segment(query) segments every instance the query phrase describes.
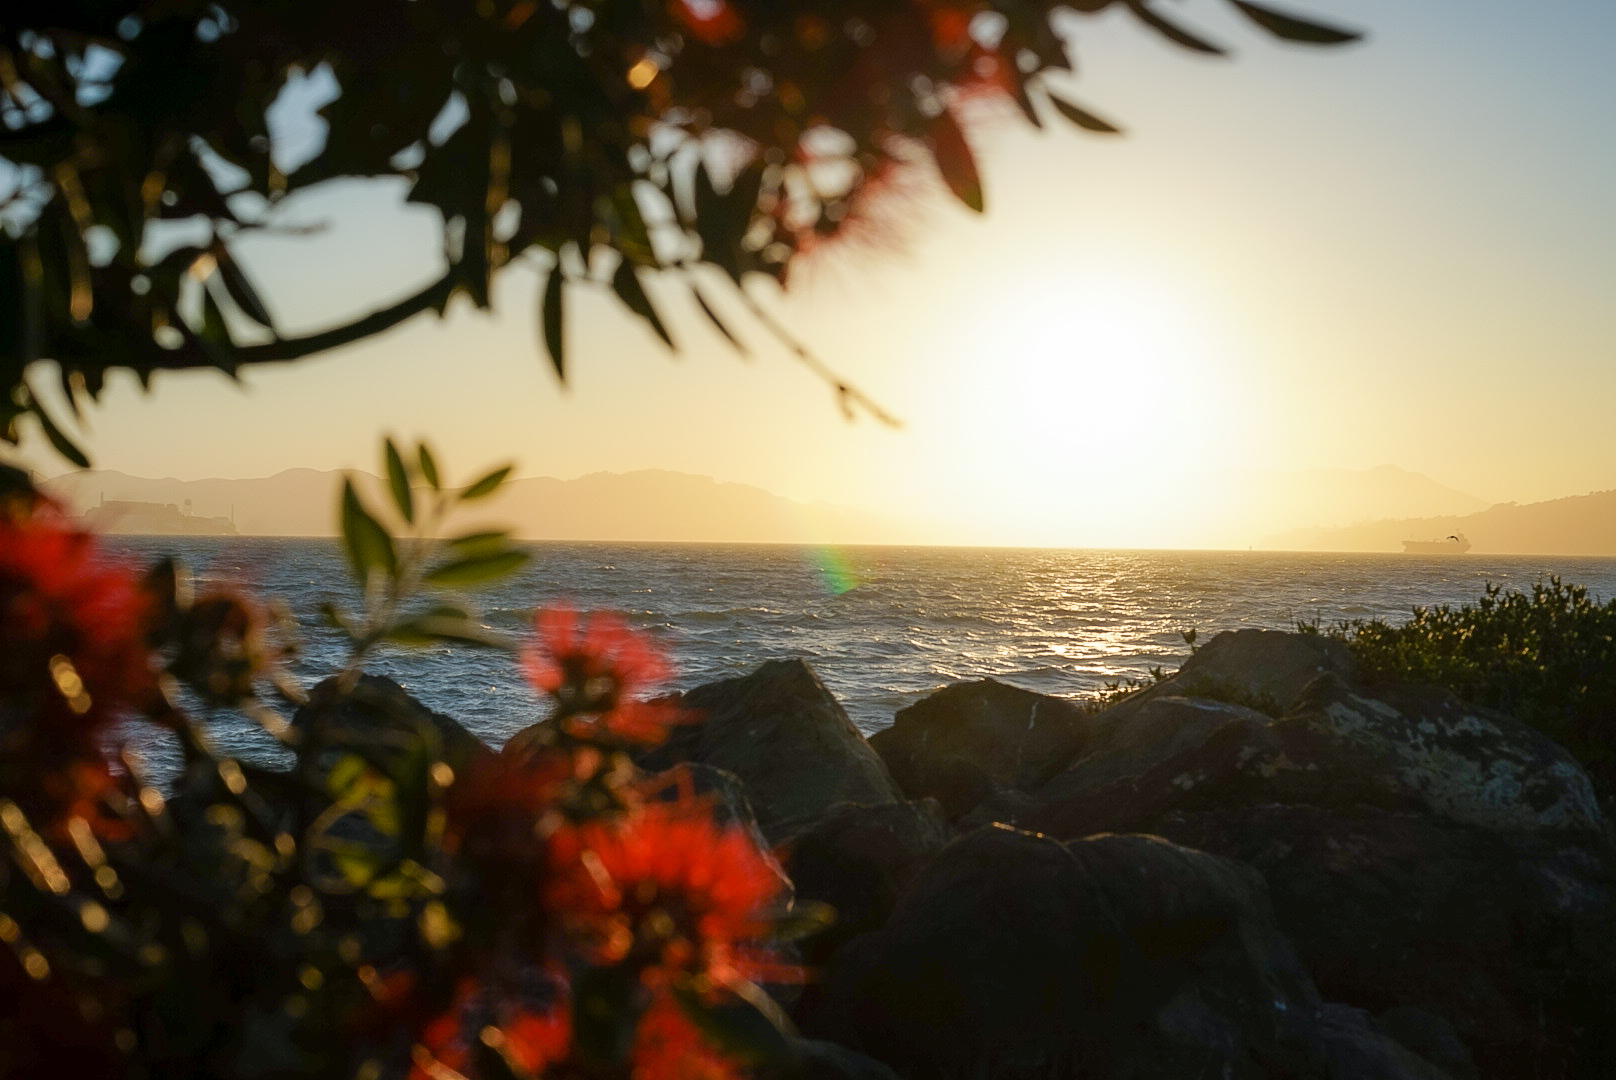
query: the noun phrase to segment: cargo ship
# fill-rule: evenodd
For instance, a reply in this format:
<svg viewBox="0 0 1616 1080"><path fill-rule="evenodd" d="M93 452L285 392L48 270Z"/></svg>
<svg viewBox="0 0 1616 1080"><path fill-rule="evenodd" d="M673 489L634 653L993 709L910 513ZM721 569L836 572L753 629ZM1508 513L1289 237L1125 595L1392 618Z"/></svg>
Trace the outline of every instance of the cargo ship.
<svg viewBox="0 0 1616 1080"><path fill-rule="evenodd" d="M1404 553L1429 554L1454 554L1466 552L1470 549L1471 543L1461 532L1444 538L1429 540L1403 540Z"/></svg>

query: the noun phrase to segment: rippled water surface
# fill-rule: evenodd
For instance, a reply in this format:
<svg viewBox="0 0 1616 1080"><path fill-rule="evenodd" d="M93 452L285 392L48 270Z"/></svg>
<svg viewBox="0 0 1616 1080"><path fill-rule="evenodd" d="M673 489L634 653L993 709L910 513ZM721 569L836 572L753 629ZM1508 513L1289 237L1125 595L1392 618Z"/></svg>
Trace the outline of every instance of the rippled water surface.
<svg viewBox="0 0 1616 1080"><path fill-rule="evenodd" d="M672 655L679 689L746 672L766 659L808 657L862 731L888 726L895 711L945 683L990 675L1039 692L1080 697L1121 679L1145 677L1152 666L1176 667L1188 653L1181 632L1195 627L1203 641L1219 630L1243 627L1292 628L1298 620L1383 617L1401 621L1414 606L1472 601L1489 581L1521 589L1552 573L1588 587L1603 600L1616 595L1616 560L1594 558L930 548L811 549L784 546L557 543L534 545L535 559L521 575L479 595L486 625L515 634L526 630L534 606L566 599L581 608L613 608L656 636ZM354 602L339 548L332 540L127 538L113 542L137 556L177 552L203 577L241 581L286 601L299 617L305 640L298 673L310 684L342 665L341 642L315 616L322 598ZM368 670L392 676L433 709L452 715L496 744L535 719L537 704L507 656L494 652L436 647L378 655ZM255 733L229 726L219 736L229 751L250 756L264 751Z"/></svg>

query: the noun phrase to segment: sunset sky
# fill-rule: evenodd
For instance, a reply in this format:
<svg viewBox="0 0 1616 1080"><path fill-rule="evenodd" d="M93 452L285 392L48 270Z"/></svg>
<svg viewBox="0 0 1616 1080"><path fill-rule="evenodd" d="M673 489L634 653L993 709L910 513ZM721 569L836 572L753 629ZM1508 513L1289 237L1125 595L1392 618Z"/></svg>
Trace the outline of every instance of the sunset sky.
<svg viewBox="0 0 1616 1080"><path fill-rule="evenodd" d="M989 212L974 216L919 179L915 197L888 202L893 226L803 264L787 295L761 285L752 294L818 355L904 421L901 431L843 419L827 389L714 289L752 353L743 359L664 291L676 357L601 289L569 292L570 386L559 388L538 341L539 272L519 267L502 277L494 316L461 306L354 347L231 383L213 372L160 377L151 396L116 380L86 437L97 465L151 477L263 476L291 466L375 468L380 433L429 437L460 470L514 458L521 474L570 477L598 470L676 469L935 522L938 541L989 534L1001 543L1172 545L1188 533L1159 515L1160 496L1213 469L1364 468L1390 462L1485 499L1529 501L1616 487L1616 64L1616 5L1606 0L1315 0L1305 10L1369 32L1367 43L1333 50L1286 46L1263 36L1213 0L1190 0L1183 17L1234 48L1233 60L1203 59L1162 44L1120 14L1068 22L1080 76L1061 90L1127 129L1124 138L1086 136L1052 115L1040 133L1002 113L980 115L970 134L984 165ZM432 217L400 208L397 186L351 183L288 208L288 220L330 222L320 239L264 241L247 253L285 330L311 330L426 281L440 240Z"/></svg>

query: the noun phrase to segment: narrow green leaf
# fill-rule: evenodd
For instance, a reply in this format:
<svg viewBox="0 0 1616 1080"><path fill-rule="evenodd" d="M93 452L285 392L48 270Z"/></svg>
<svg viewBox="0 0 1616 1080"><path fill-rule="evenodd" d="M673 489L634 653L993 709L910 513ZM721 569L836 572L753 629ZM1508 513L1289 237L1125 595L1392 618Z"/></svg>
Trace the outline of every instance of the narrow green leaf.
<svg viewBox="0 0 1616 1080"><path fill-rule="evenodd" d="M748 351L743 343L739 341L719 317L698 288L692 283L691 290L696 303L709 320L737 351L745 355Z"/></svg>
<svg viewBox="0 0 1616 1080"><path fill-rule="evenodd" d="M327 601L320 604L318 610L324 622L329 626L344 633L351 638L356 636L348 616L332 602Z"/></svg>
<svg viewBox="0 0 1616 1080"><path fill-rule="evenodd" d="M1231 0L1235 7L1251 20L1281 39L1299 43L1322 45L1342 44L1362 40L1361 32L1349 31L1325 24L1318 23L1243 0Z"/></svg>
<svg viewBox="0 0 1616 1080"><path fill-rule="evenodd" d="M773 920L771 936L780 941L797 941L829 928L835 924L837 917L835 909L826 903L798 898L787 913Z"/></svg>
<svg viewBox="0 0 1616 1080"><path fill-rule="evenodd" d="M614 275L612 285L614 291L629 308L648 322L651 327L670 349L675 347L672 339L637 277L633 264L626 258L620 262Z"/></svg>
<svg viewBox="0 0 1616 1080"><path fill-rule="evenodd" d="M1122 130L1109 122L1067 101L1051 92L1048 96L1051 102L1064 118L1079 127L1092 132L1104 134L1118 134Z"/></svg>
<svg viewBox="0 0 1616 1080"><path fill-rule="evenodd" d="M493 493L508 477L514 466L506 465L492 471L462 491L459 497L464 501L468 501L483 498Z"/></svg>
<svg viewBox="0 0 1616 1080"><path fill-rule="evenodd" d="M559 380L565 382L566 375L565 370L563 324L563 294L564 276L557 256L557 265L551 270L546 286L542 304L541 321L543 338L552 364Z"/></svg>
<svg viewBox="0 0 1616 1080"><path fill-rule="evenodd" d="M201 327L197 331L199 337L206 342L214 344L228 345L232 343L223 312L212 289L204 283L202 290L203 314Z"/></svg>
<svg viewBox="0 0 1616 1080"><path fill-rule="evenodd" d="M384 452L387 476L391 493L396 506L406 522L414 523L414 510L410 479L403 460L390 437L384 440Z"/></svg>
<svg viewBox="0 0 1616 1080"><path fill-rule="evenodd" d="M489 582L512 573L526 563L530 557L528 552L516 548L490 554L476 555L447 562L435 567L425 575L425 581L430 584L443 587L469 587Z"/></svg>
<svg viewBox="0 0 1616 1080"><path fill-rule="evenodd" d="M392 539L383 527L361 504L351 478L344 478L341 509L341 527L346 550L357 578L363 583L373 569L384 569L390 574L396 571L397 561Z"/></svg>
<svg viewBox="0 0 1616 1080"><path fill-rule="evenodd" d="M435 492L441 490L438 467L435 458L428 445L425 442L418 444L417 453L421 472L423 476Z"/></svg>
<svg viewBox="0 0 1616 1080"><path fill-rule="evenodd" d="M1169 40L1192 51L1210 55L1226 55L1223 48L1193 34L1162 17L1150 8L1144 0L1127 0L1127 4L1131 12L1141 21Z"/></svg>
<svg viewBox="0 0 1616 1080"><path fill-rule="evenodd" d="M485 554L505 548L511 534L504 530L489 530L463 534L447 539L446 545L461 558L473 554Z"/></svg>

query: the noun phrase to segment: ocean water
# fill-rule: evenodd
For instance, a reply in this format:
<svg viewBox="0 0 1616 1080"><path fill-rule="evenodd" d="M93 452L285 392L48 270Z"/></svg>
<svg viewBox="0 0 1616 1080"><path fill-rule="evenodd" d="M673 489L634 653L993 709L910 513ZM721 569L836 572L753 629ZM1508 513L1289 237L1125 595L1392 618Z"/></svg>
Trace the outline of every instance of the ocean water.
<svg viewBox="0 0 1616 1080"><path fill-rule="evenodd" d="M1182 632L1194 628L1203 642L1220 630L1250 627L1293 629L1298 620L1406 619L1414 606L1474 601L1488 582L1524 589L1550 574L1587 587L1602 600L1616 596L1616 558L1143 551L594 543L541 543L524 572L476 594L486 626L514 635L525 633L536 606L566 601L581 609L612 609L662 643L676 671L674 690L745 673L769 658L807 658L861 730L871 734L890 724L895 711L948 683L991 676L1042 693L1081 698L1120 680L1147 678L1152 667L1174 670L1189 653ZM318 621L317 606L327 598L354 606L357 599L336 541L320 539L109 537L109 546L141 560L165 553L180 556L200 579L242 583L286 603L298 618L303 644L294 672L309 685L341 668L346 659L341 638ZM540 705L508 655L495 651L438 646L383 651L366 669L396 679L424 702L496 745L540 716ZM275 756L273 742L248 722L222 715L214 723L215 740L226 752L256 760ZM173 766L166 747L146 748L156 776Z"/></svg>

